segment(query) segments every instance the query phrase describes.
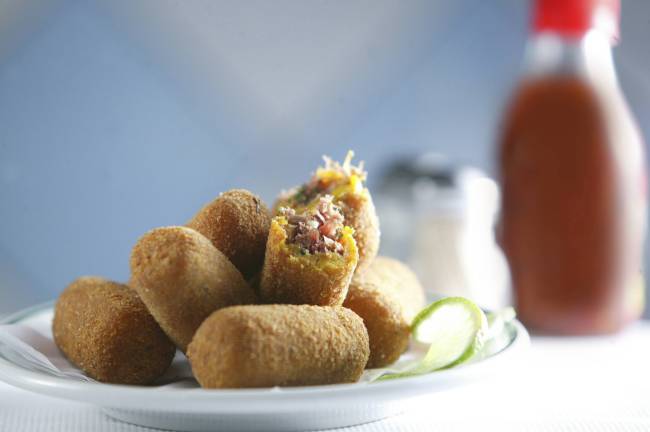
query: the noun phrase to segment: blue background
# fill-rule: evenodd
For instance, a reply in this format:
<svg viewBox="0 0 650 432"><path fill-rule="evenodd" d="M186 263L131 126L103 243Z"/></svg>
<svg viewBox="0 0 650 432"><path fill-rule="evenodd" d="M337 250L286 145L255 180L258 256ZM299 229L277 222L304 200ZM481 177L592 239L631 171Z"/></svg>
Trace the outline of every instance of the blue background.
<svg viewBox="0 0 650 432"><path fill-rule="evenodd" d="M15 0L0 6L0 109L0 314L54 297L78 275L96 274L119 280L127 279L129 249L143 232L157 226L183 223L205 202L231 187L249 188L270 202L278 191L304 179L326 153L340 159L350 147L367 163L372 187L390 156L428 151L443 152L456 162L475 165L492 173L492 147L501 109L518 75L526 39L528 15L527 3L519 0L469 0L346 2L275 2L139 1L93 2L71 1L40 2ZM623 0L623 42L616 53L622 85L646 135L650 136L650 57L647 45L650 35L650 2Z"/></svg>

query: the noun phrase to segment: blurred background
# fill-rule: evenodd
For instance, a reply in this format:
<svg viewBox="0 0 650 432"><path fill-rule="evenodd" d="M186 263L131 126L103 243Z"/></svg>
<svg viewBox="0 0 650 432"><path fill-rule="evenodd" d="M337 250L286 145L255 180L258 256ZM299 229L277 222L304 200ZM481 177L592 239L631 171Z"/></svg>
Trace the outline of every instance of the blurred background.
<svg viewBox="0 0 650 432"><path fill-rule="evenodd" d="M519 74L527 33L529 4L522 0L479 0L229 1L118 0L109 2L26 0L1 0L0 11L0 314L53 298L75 277L89 273L126 281L130 249L138 237L152 227L184 223L205 203L231 187L249 188L271 203L278 192L306 179L325 153L342 160L347 149L355 149L358 158L366 161L370 188L376 192L385 234L391 225L391 203L381 195L401 168L395 163L426 152L426 166L472 166L493 177L492 151L502 109ZM650 1L623 0L621 45L615 51L620 81L646 137L650 136ZM384 253L406 257L409 245L385 235ZM483 182L490 198L485 208L495 207L493 185Z"/></svg>

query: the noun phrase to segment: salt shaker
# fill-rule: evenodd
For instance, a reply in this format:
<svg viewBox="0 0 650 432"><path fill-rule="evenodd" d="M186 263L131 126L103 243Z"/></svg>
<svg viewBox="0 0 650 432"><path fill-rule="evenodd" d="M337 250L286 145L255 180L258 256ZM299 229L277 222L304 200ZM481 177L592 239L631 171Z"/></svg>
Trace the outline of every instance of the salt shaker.
<svg viewBox="0 0 650 432"><path fill-rule="evenodd" d="M405 259L413 268L431 295L454 296L463 296L471 299L481 306L490 309L500 308L509 303L509 280L506 262L495 242L493 229L499 202L499 193L497 184L478 169L467 167L452 167L443 156L435 154L425 154L415 158L397 163L390 168L384 177L378 198L378 210L383 224L382 253Z"/></svg>

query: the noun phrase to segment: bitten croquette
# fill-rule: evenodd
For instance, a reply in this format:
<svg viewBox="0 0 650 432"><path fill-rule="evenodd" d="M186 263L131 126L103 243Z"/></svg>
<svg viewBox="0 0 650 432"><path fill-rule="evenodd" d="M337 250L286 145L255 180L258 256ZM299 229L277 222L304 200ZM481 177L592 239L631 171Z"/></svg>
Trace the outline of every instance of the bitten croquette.
<svg viewBox="0 0 650 432"><path fill-rule="evenodd" d="M255 294L236 267L205 237L196 231L186 227L164 227L152 230L139 239L132 251L130 260L131 274L130 282L157 322L177 346L184 352L200 324L214 311L227 306L254 303L256 299Z"/></svg>
<svg viewBox="0 0 650 432"><path fill-rule="evenodd" d="M235 189L221 194L218 198L203 207L187 225L207 237L217 249L221 251L239 270L247 280L260 271L263 261L270 223L270 214L268 208L259 197L246 190L240 189Z"/></svg>
<svg viewBox="0 0 650 432"><path fill-rule="evenodd" d="M56 303L52 329L55 342L66 357L92 378L102 382L117 384L149 384L165 373L173 358L176 348L159 326L135 292L127 286L97 277L81 277L70 284L63 292Z"/></svg>
<svg viewBox="0 0 650 432"><path fill-rule="evenodd" d="M198 329L188 349L188 356L194 375L203 388L255 388L263 387L315 385L356 382L360 378L369 355L368 335L360 317L350 310L342 307L325 307L302 305L257 305L228 307L213 313Z"/></svg>
<svg viewBox="0 0 650 432"><path fill-rule="evenodd" d="M292 304L307 304L325 306L340 306L346 297L349 285L358 261L358 251L350 228L343 225L343 217L328 197L322 197L319 205L306 214L298 215L291 210L283 216L273 218L268 239L264 264L259 285L259 293L263 303Z"/></svg>
<svg viewBox="0 0 650 432"><path fill-rule="evenodd" d="M363 273L356 273L349 288L347 297L343 305L354 311L363 319L369 335L370 345L370 355L367 368L385 367L395 362L408 347L410 335L410 326L414 317L425 305L425 293L416 275L404 264L394 259L378 256Z"/></svg>
<svg viewBox="0 0 650 432"><path fill-rule="evenodd" d="M350 151L342 164L324 156L325 165L318 168L309 181L288 191L281 194L274 205L274 214L279 214L282 207L289 207L295 209L299 213L310 206L322 196L329 195L333 196L333 203L341 208L347 225L353 229L359 256L357 271L360 272L367 268L374 259L378 252L380 244L380 234L379 221L371 195L365 184L367 175L362 162L357 166L351 164L354 153Z"/></svg>

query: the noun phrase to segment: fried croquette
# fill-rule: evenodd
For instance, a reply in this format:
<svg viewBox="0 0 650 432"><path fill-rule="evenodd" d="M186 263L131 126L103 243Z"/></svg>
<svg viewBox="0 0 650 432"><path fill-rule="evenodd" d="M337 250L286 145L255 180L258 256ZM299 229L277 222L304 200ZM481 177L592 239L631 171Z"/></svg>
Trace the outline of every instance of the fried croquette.
<svg viewBox="0 0 650 432"><path fill-rule="evenodd" d="M259 293L263 303L294 304L307 304L325 306L337 306L343 303L353 274L358 261L358 251L350 228L345 226L341 210L333 204L331 195L320 198L317 206L304 214L296 214L294 210L289 208L283 209L283 216L275 217L272 221L266 249L265 259L259 286Z"/></svg>
<svg viewBox="0 0 650 432"><path fill-rule="evenodd" d="M357 166L352 165L352 160L354 153L349 151L342 165L325 156L325 167L319 167L308 182L284 193L279 197L274 206L274 214L278 214L281 208L288 207L295 209L299 214L324 195L333 195L334 203L341 208L347 225L354 229L354 236L359 253L358 272L362 271L370 264L377 254L380 243L380 236L379 221L370 192L365 186L367 175L362 162Z"/></svg>
<svg viewBox="0 0 650 432"><path fill-rule="evenodd" d="M198 329L188 349L188 356L196 379L204 388L253 388L279 386L298 386L356 382L360 377L369 356L368 335L361 319L351 310L340 307L325 307L302 305L256 305L228 307L213 313Z"/></svg>
<svg viewBox="0 0 650 432"><path fill-rule="evenodd" d="M132 251L130 260L131 274L130 282L157 322L177 346L184 352L200 324L214 311L227 306L254 303L256 299L255 294L236 267L205 237L196 231L186 227L165 227L152 230L139 239Z"/></svg>
<svg viewBox="0 0 650 432"><path fill-rule="evenodd" d="M404 264L394 259L378 256L364 272L356 273L350 285L347 297L343 305L354 311L363 319L369 335L370 343L370 356L367 367L371 368L384 367L395 362L407 348L410 336L410 324L415 316L426 304L424 291L415 274Z"/></svg>
<svg viewBox="0 0 650 432"><path fill-rule="evenodd" d="M81 277L74 281L63 291L56 304L52 328L55 342L66 357L92 378L102 382L118 384L149 384L162 375L168 368L174 356L176 348L159 326L135 292L127 286L97 277Z"/></svg>
<svg viewBox="0 0 650 432"><path fill-rule="evenodd" d="M246 190L240 189L235 189L224 193L201 209L187 225L207 237L217 249L221 251L235 265L245 278L249 278L260 271L263 261L270 223L270 213L267 207L259 197Z"/></svg>

